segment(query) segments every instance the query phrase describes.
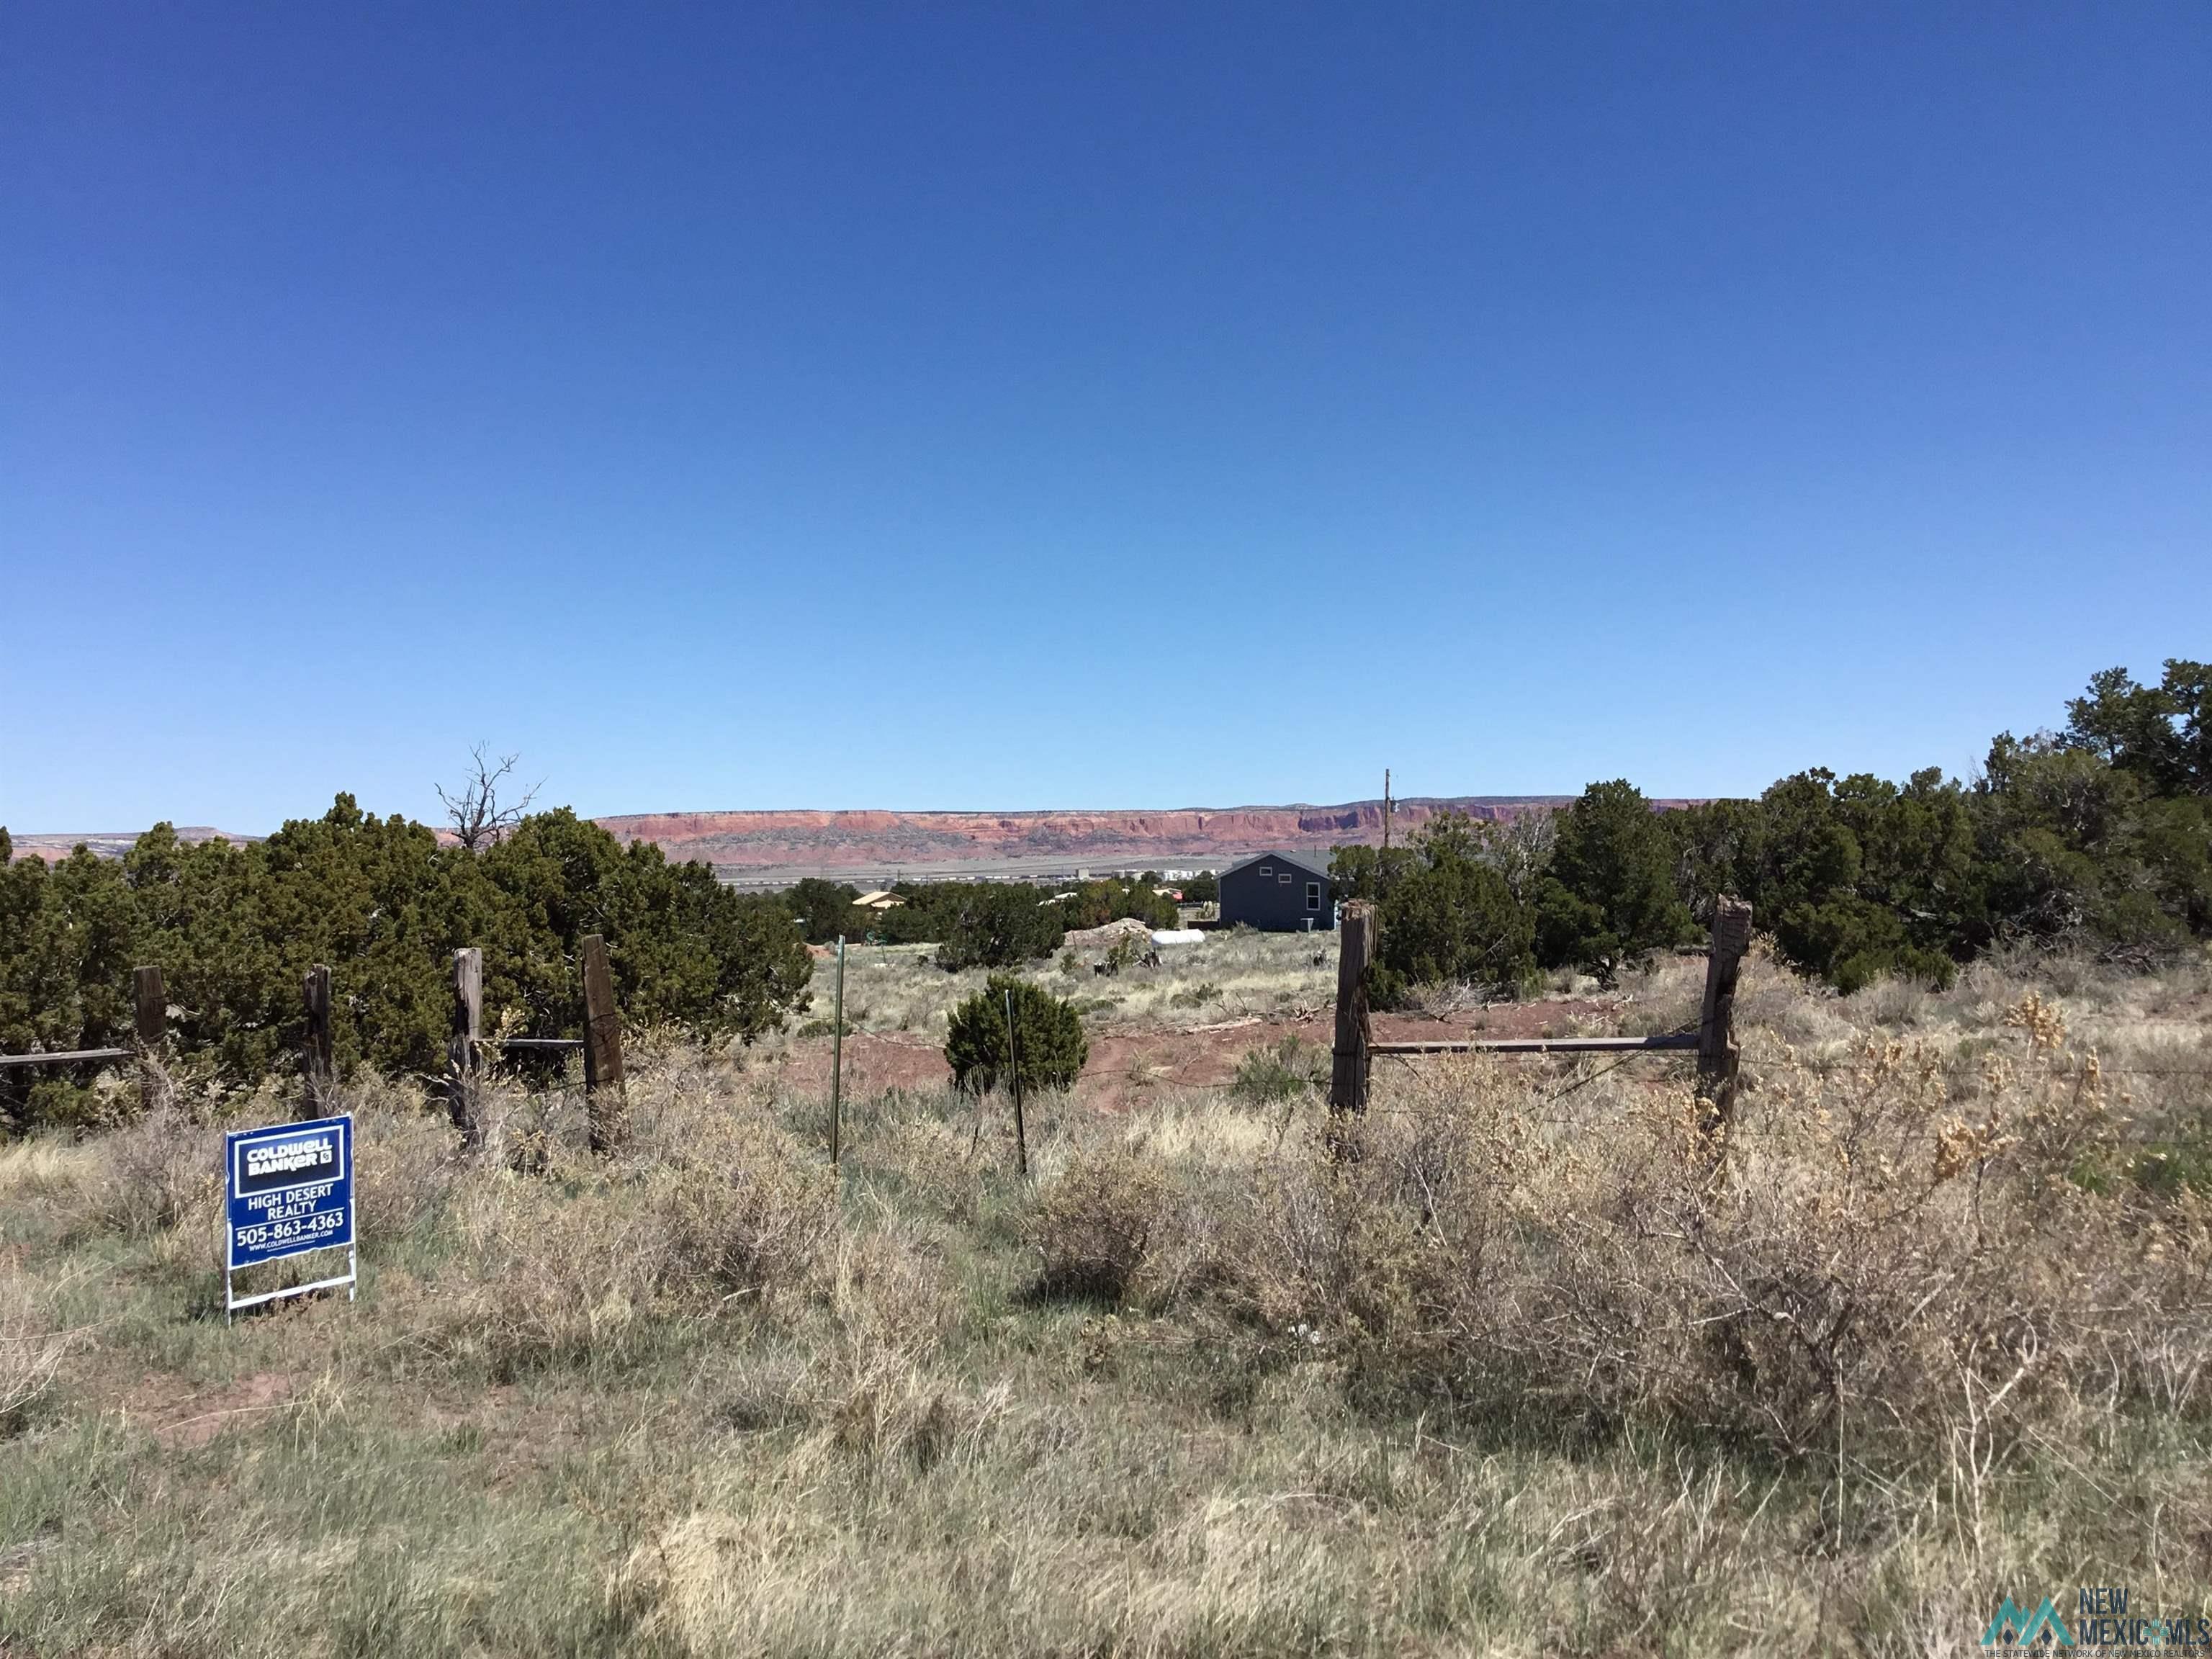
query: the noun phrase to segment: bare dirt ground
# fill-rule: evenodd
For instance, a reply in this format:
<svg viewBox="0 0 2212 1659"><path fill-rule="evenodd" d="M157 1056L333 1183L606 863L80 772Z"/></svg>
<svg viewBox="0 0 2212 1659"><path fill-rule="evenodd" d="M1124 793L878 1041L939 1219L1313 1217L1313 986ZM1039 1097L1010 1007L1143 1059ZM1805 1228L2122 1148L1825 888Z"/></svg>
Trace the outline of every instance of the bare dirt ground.
<svg viewBox="0 0 2212 1659"><path fill-rule="evenodd" d="M1201 944L1164 948L1158 966L1133 966L1111 975L1097 972L1101 952L1076 944L1024 975L1079 1008L1091 1047L1074 1099L1097 1110L1126 1110L1156 1090L1215 1088L1229 1082L1245 1055L1292 1038L1324 1054L1330 1048L1337 962L1334 935L1270 934L1233 929L1209 933ZM933 946L856 948L848 958L844 1089L853 1099L888 1089L935 1090L951 1080L941 1052L950 1011L984 984L981 972L947 973L935 966ZM1510 1005L1466 1001L1438 1014L1376 1014L1375 1035L1384 1041L1592 1035L1660 1030L1680 1021L1681 997L1672 989L1655 1001L1650 984L1608 994L1584 981L1554 985L1551 997ZM826 1030L831 988L827 963L817 963L808 1032L775 1040L760 1055L792 1092L827 1095L832 1042Z"/></svg>
<svg viewBox="0 0 2212 1659"><path fill-rule="evenodd" d="M205 1446L236 1419L250 1413L280 1410L287 1405L293 1390L293 1378L279 1373L258 1372L204 1393L178 1396L174 1392L174 1380L149 1371L125 1403L126 1411L133 1406L155 1440L165 1446L190 1449Z"/></svg>
<svg viewBox="0 0 2212 1659"><path fill-rule="evenodd" d="M1333 1010L1302 1008L1275 1017L1248 1016L1214 1024L1180 1029L1145 1024L1114 1025L1091 1030L1090 1055L1073 1095L1078 1103L1102 1110L1123 1110L1152 1089L1218 1087L1230 1082L1243 1056L1291 1036L1326 1052L1333 1041ZM1482 1011L1479 1030L1474 1018L1444 1019L1416 1015L1378 1014L1372 1020L1376 1039L1393 1042L1607 1034L1616 1030L1620 1002L1583 996L1495 1006ZM945 1087L951 1079L938 1039L918 1033L854 1033L844 1039L844 1090L854 1098L892 1089L927 1090ZM780 1064L785 1086L799 1092L827 1093L833 1040L824 1036L793 1040Z"/></svg>

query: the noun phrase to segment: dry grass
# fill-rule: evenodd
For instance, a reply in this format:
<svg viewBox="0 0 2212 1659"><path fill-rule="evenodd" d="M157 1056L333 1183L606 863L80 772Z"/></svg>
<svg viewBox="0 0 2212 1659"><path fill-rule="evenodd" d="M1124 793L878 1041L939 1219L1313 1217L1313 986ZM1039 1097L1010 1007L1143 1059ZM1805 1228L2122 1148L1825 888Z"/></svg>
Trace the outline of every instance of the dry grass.
<svg viewBox="0 0 2212 1659"><path fill-rule="evenodd" d="M0 1255L0 1437L21 1426L28 1413L52 1389L70 1346L70 1334L54 1329L39 1285L15 1263Z"/></svg>
<svg viewBox="0 0 2212 1659"><path fill-rule="evenodd" d="M1334 935L1271 934L1239 928L1209 934L1201 944L1163 947L1158 968L1130 965L1110 975L1093 972L1103 953L1077 954L1027 966L1022 974L1060 996L1076 1000L1088 1024L1147 1024L1175 1029L1328 1005L1334 995ZM947 973L933 964L934 946L854 946L848 951L846 1017L853 1029L872 1032L915 1031L941 1042L951 1008L981 988L987 975L981 969ZM817 991L826 996L827 979L817 978Z"/></svg>
<svg viewBox="0 0 2212 1659"><path fill-rule="evenodd" d="M1170 1188L1165 1161L1123 1146L1085 1148L1068 1160L1039 1194L1032 1233L1040 1263L1038 1290L1045 1295L1102 1298L1118 1302L1133 1288L1161 1232Z"/></svg>
<svg viewBox="0 0 2212 1659"><path fill-rule="evenodd" d="M168 1233L190 1218L205 1217L219 1204L222 1177L222 1132L219 1126L193 1122L173 1109L158 1110L98 1139L95 1176L83 1188L85 1215L94 1224L133 1237L149 1237Z"/></svg>
<svg viewBox="0 0 2212 1659"><path fill-rule="evenodd" d="M1998 1600L2122 1583L2143 1610L2199 1613L2212 1599L2212 1224L2186 1148L2203 1139L2203 981L1987 966L1942 995L1897 987L1820 996L1759 960L1744 990L1747 1092L1723 1158L1698 1137L1680 1061L1435 1063L1383 1069L1352 1160L1326 1155L1318 1102L1160 1087L1119 1117L1035 1102L1032 1183L1014 1178L1000 1127L950 1094L849 1102L847 1168L833 1180L818 1150L819 1103L782 1097L772 1066L658 1038L638 1046L631 1148L590 1158L574 1090L496 1097L487 1152L464 1160L434 1110L388 1086L358 1102L365 1282L361 1301L297 1305L222 1328L207 1121L0 1148L0 1649L34 1653L530 1652L1041 1654L1971 1652ZM1666 963L1627 988L1635 1019L1673 1025L1696 995L1694 964ZM1231 951L1175 981L1237 982ZM1254 983L1297 966L1255 951Z"/></svg>

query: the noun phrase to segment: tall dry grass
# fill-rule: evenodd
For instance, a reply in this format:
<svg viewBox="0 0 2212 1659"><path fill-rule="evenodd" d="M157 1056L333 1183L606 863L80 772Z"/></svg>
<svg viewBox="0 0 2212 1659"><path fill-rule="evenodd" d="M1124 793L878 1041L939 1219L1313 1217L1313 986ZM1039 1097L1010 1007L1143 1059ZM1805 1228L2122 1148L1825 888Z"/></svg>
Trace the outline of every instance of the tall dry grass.
<svg viewBox="0 0 2212 1659"><path fill-rule="evenodd" d="M1681 1063L1427 1062L1378 1071L1374 1109L1336 1158L1313 1093L1159 1089L1113 1117L1033 1101L1029 1182L992 1108L932 1091L848 1101L845 1168L829 1170L819 1102L787 1097L773 1067L659 1039L637 1046L631 1146L612 1159L589 1154L576 1091L496 1091L484 1152L466 1158L430 1102L388 1086L358 1099L362 1299L295 1304L224 1330L217 1304L210 1123L179 1122L0 1152L0 1400L10 1332L33 1335L39 1388L0 1434L0 1643L34 1652L525 1651L1041 1654L1973 1652L1996 1597L2078 1580L2127 1583L2171 1611L2212 1600L2212 1249L2186 1095L2128 1073L2142 1054L2193 1054L2185 1025L2154 1039L2117 1016L2188 1018L2188 994L1990 976L1944 994L1823 996L1755 962L1746 981L1746 1091L1724 1148L1701 1138ZM1673 1022L1691 975L1671 963L1626 988L1646 1018Z"/></svg>
<svg viewBox="0 0 2212 1659"><path fill-rule="evenodd" d="M1039 1196L1039 1251L1046 1284L1120 1297L1148 1270L1272 1333L1290 1353L1334 1355L1353 1389L1568 1436L1644 1426L1841 1468L1976 1470L2027 1437L2077 1435L2094 1419L2136 1409L2205 1421L2212 1368L2212 1212L2197 1187L2154 1178L2097 1056L2070 1045L2052 1007L2030 994L2011 1013L2023 1041L1961 1076L1926 1045L1870 1042L1837 1066L1783 1056L1764 1069L1723 1148L1705 1139L1686 1088L1624 1085L1553 1115L1533 1110L1526 1086L1500 1063L1449 1062L1382 1098L1341 1161L1310 1141L1259 1160L1210 1228L1177 1232L1166 1217L1175 1165L1136 1145L1078 1157Z"/></svg>
<svg viewBox="0 0 2212 1659"><path fill-rule="evenodd" d="M1179 1028L1327 1006L1334 994L1334 934L1276 934L1237 928L1208 933L1203 943L1163 947L1158 967L1131 963L1108 975L1093 972L1097 957L1067 955L1025 966L1021 972L1059 996L1075 1000L1089 1024L1150 1024ZM941 1042L951 1009L983 986L984 969L948 973L934 964L934 946L857 946L848 950L846 1018L854 1029L872 1032L913 1032Z"/></svg>
<svg viewBox="0 0 2212 1659"><path fill-rule="evenodd" d="M50 1392L72 1344L73 1334L55 1328L51 1310L33 1280L6 1256L0 1254L0 1437L20 1427L29 1412Z"/></svg>

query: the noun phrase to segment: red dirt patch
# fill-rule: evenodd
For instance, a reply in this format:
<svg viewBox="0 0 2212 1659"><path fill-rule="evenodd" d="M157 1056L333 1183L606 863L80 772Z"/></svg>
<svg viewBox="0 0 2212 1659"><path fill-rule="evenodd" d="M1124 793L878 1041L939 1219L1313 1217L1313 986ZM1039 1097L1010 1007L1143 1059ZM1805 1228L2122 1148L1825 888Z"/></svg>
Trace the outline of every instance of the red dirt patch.
<svg viewBox="0 0 2212 1659"><path fill-rule="evenodd" d="M153 1437L167 1447L190 1449L208 1443L230 1422L243 1416L260 1414L276 1409L289 1400L294 1384L290 1377L282 1373L258 1372L219 1389L153 1407L151 1413L163 1419L152 1426ZM150 1375L144 1380L147 1390L158 1389L161 1379Z"/></svg>
<svg viewBox="0 0 2212 1659"><path fill-rule="evenodd" d="M1292 1035L1326 1051L1333 1042L1333 1012L1321 1009L1187 1029L1105 1024L1091 1030L1090 1056L1075 1091L1076 1100L1100 1110L1124 1110L1155 1087L1202 1088L1225 1085L1245 1054ZM1376 1037L1385 1041L1443 1041L1469 1037L1533 1037L1591 1029L1613 1030L1620 1005L1603 1000L1574 999L1493 1006L1468 1018L1447 1021L1419 1015L1379 1014L1372 1018ZM939 1047L920 1036L901 1034L853 1034L844 1039L845 1087L848 1096L865 1096L896 1089L932 1090L951 1081ZM832 1039L823 1036L794 1042L783 1074L788 1086L827 1095Z"/></svg>
<svg viewBox="0 0 2212 1659"><path fill-rule="evenodd" d="M894 1089L932 1090L950 1083L950 1072L939 1047L916 1035L854 1033L843 1039L844 1088L848 1096L865 1096ZM828 1094L833 1039L826 1036L794 1042L782 1071L786 1083L796 1091Z"/></svg>

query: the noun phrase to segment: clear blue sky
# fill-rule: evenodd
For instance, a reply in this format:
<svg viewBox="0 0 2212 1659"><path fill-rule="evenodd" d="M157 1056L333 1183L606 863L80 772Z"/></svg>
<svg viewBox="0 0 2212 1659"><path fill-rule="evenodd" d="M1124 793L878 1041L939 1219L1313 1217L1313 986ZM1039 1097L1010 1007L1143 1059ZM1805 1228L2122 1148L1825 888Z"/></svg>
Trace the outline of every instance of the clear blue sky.
<svg viewBox="0 0 2212 1659"><path fill-rule="evenodd" d="M521 751L549 797L590 812L764 806L1030 807L1334 800L1377 793L1554 793L1623 774L1657 793L1747 793L1796 768L1970 769L1996 730L2051 724L2093 670L2212 653L2212 11L2207 4L783 7L18 4L0 12L0 819L20 830L135 828L159 817L259 831L351 788L372 808L427 814L475 738Z"/></svg>

